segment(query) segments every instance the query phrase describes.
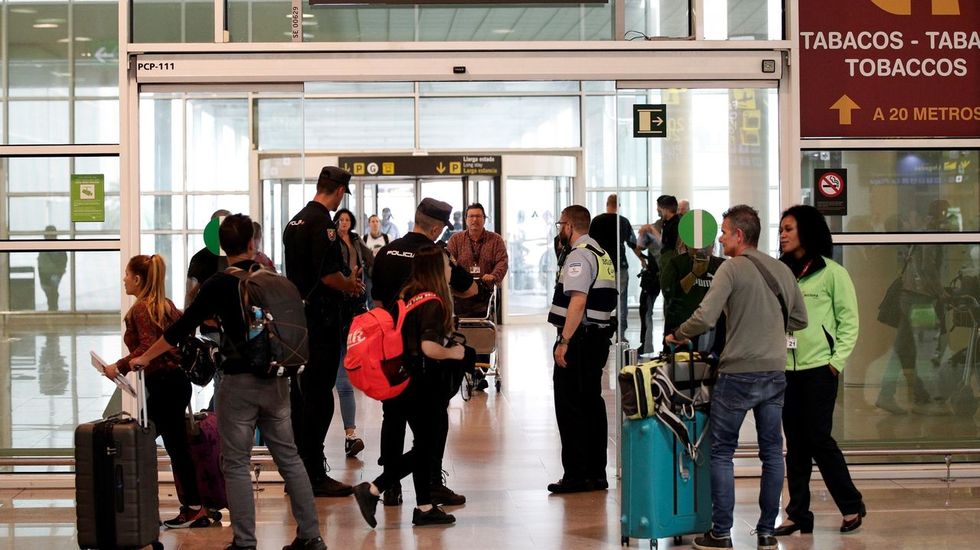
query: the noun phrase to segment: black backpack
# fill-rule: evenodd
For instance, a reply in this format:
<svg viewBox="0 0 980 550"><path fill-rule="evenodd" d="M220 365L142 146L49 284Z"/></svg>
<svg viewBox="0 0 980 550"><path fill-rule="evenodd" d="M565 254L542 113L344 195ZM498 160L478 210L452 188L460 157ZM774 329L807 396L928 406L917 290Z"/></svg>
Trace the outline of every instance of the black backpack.
<svg viewBox="0 0 980 550"><path fill-rule="evenodd" d="M309 358L308 339L304 302L296 286L285 277L256 263L248 271L230 266L225 272L239 278L239 292L246 329L258 320L263 328L255 337L246 340L242 349L234 350L247 358L257 375L265 377L290 376L301 373ZM257 316L253 308L261 308L261 314Z"/></svg>

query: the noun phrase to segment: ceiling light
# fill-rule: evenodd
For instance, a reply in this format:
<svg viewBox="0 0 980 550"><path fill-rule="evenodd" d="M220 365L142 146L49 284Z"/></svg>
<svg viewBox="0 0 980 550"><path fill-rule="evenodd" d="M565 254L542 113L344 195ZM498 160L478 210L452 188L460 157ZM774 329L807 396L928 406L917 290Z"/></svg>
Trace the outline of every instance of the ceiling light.
<svg viewBox="0 0 980 550"><path fill-rule="evenodd" d="M11 8L10 11L11 13L24 14L36 14L38 10L31 8Z"/></svg>
<svg viewBox="0 0 980 550"><path fill-rule="evenodd" d="M513 32L513 29L494 29L491 33L498 34L508 34Z"/></svg>
<svg viewBox="0 0 980 550"><path fill-rule="evenodd" d="M91 42L93 38L82 36L78 36L74 38L76 42Z"/></svg>
<svg viewBox="0 0 980 550"><path fill-rule="evenodd" d="M42 23L64 23L67 21L63 18L39 18L38 17L37 22Z"/></svg>
<svg viewBox="0 0 980 550"><path fill-rule="evenodd" d="M33 28L38 29L50 29L57 28L60 26L59 25L52 23L38 23L33 25Z"/></svg>

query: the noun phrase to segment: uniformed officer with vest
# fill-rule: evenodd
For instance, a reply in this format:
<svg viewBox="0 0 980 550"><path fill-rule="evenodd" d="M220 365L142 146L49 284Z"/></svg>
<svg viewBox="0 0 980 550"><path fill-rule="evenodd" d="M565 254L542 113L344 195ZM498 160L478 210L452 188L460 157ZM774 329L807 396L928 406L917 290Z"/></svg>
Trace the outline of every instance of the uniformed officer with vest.
<svg viewBox="0 0 980 550"><path fill-rule="evenodd" d="M334 410L333 390L340 365L343 320L340 305L346 295L364 295L364 284L360 281L360 268L351 269L343 259L339 236L329 212L336 210L349 190L350 173L338 167L325 166L320 173L314 198L290 220L283 233L284 256L286 276L296 285L305 302L310 356L305 370L291 381L291 416L296 445L309 475L314 493L317 497L338 497L352 494L352 486L330 478L326 473L323 445Z"/></svg>
<svg viewBox="0 0 980 550"><path fill-rule="evenodd" d="M557 340L554 346L555 367L553 376L555 408L562 448L561 456L564 473L561 479L547 486L551 493L569 493L608 489L606 474L607 427L606 408L601 392L602 373L608 358L615 322L612 316L618 297L615 275L615 266L610 256L588 235L591 219L589 211L582 206L574 205L564 209L557 224L559 241L570 251L559 261L559 272L548 320L557 328Z"/></svg>

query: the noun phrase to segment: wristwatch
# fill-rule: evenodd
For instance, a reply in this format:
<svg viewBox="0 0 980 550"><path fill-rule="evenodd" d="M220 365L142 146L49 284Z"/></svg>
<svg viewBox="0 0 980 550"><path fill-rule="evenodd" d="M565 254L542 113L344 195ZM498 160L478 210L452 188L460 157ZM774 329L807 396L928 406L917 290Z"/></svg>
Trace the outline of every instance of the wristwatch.
<svg viewBox="0 0 980 550"><path fill-rule="evenodd" d="M565 338L563 335L559 334L557 341L558 346L559 345L568 345L569 343L569 339Z"/></svg>

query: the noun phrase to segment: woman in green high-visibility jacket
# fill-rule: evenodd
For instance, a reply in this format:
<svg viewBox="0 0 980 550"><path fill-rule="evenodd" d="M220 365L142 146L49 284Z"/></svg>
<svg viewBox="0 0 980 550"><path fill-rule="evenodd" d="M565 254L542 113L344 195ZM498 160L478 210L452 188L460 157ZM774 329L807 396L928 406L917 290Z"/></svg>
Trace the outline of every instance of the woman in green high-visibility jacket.
<svg viewBox="0 0 980 550"><path fill-rule="evenodd" d="M824 216L812 206L798 205L790 208L782 214L779 230L781 257L797 277L805 301L809 325L793 334L797 345L789 344L786 374L787 386L783 416L787 450L787 480L790 497L786 510L788 518L774 531L777 537L797 532L813 533L814 517L810 509L809 483L814 460L843 518L840 532L847 533L860 527L865 511L862 495L854 485L844 458L832 434L833 413L839 386L839 375L855 346L858 334L858 308L854 286L846 270L832 259L832 237Z"/></svg>

